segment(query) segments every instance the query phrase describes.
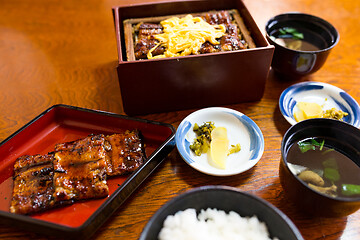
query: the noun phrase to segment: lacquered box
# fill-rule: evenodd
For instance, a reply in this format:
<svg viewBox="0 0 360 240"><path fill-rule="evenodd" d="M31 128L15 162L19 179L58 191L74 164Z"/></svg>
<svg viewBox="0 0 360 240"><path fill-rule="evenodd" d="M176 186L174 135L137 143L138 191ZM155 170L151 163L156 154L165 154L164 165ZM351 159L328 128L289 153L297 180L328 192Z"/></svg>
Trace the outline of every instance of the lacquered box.
<svg viewBox="0 0 360 240"><path fill-rule="evenodd" d="M260 100L263 95L274 50L274 47L267 42L242 0L196 0L194 1L180 1L144 4L138 4L122 7L114 7L113 11L118 51L119 64L117 68L124 110L129 115L141 115L145 114L211 106L215 106ZM124 21L131 19L178 15L230 9L237 9L256 46L255 48L233 51L184 56L170 58L137 60L129 60L127 57Z"/></svg>

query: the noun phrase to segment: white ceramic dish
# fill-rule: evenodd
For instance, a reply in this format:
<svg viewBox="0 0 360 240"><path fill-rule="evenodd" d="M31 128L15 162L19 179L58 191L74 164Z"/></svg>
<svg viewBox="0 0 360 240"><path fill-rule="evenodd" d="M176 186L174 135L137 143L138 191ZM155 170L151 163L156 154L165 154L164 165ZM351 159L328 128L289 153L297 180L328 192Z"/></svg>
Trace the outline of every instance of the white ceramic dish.
<svg viewBox="0 0 360 240"><path fill-rule="evenodd" d="M264 139L260 128L247 116L237 111L228 108L216 107L212 107L199 110L187 116L180 124L177 130L175 138L178 151L184 160L192 167L203 173L216 176L228 176L241 173L253 167L260 159L264 150ZM208 158L208 154L202 154L201 156L197 156L191 151L189 147L193 142L197 135L193 132L193 127L196 122L199 126L208 121L214 122L215 127L226 127L230 144L233 145L240 143L241 147L241 151L228 156L225 169L218 169L209 164Z"/></svg>
<svg viewBox="0 0 360 240"><path fill-rule="evenodd" d="M324 110L330 109L334 107L348 113L348 115L341 120L348 123L356 127L360 127L360 108L358 104L351 96L341 89L332 85L324 83L316 82L303 82L301 83L295 84L284 90L281 95L279 101L279 107L282 114L287 121L292 125L297 123L294 118L294 114L297 110L296 104L300 101L307 102L315 102L323 106Z"/></svg>

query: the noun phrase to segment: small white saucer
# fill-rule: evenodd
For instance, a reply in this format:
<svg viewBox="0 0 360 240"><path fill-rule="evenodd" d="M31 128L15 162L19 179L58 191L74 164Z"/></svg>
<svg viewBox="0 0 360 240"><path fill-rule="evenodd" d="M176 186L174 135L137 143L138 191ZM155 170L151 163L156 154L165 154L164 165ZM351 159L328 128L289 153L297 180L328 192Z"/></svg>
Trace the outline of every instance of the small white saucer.
<svg viewBox="0 0 360 240"><path fill-rule="evenodd" d="M184 160L192 167L197 170L206 174L217 176L228 176L241 173L253 167L260 159L264 151L264 139L261 130L249 117L237 111L228 108L216 107L212 107L199 110L187 116L180 124L177 130L175 138L178 151ZM229 155L226 162L226 169L218 169L209 164L207 154L202 154L201 156L197 156L191 151L189 146L194 142L196 135L193 129L195 122L200 126L206 122L213 122L216 127L226 127L230 144L231 146L240 143L241 149L239 152Z"/></svg>
<svg viewBox="0 0 360 240"><path fill-rule="evenodd" d="M343 111L349 114L341 120L356 127L360 127L360 108L358 104L351 96L341 89L332 85L324 83L318 82L302 82L291 86L284 90L281 95L279 101L279 107L282 114L287 121L292 125L297 123L294 117L294 111L295 113L297 108L296 106L297 102L314 102L322 105L324 110L335 108Z"/></svg>

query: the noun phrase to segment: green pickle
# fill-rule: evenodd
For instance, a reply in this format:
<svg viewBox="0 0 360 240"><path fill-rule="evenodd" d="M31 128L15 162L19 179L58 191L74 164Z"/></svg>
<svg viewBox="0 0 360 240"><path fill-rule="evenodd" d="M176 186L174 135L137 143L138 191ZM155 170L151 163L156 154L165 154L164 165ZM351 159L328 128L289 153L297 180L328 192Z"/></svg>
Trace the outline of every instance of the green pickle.
<svg viewBox="0 0 360 240"><path fill-rule="evenodd" d="M338 110L334 108L332 108L330 109L325 111L323 115L324 118L328 118L338 120L342 120L342 118L348 115L348 113L341 111L343 110Z"/></svg>
<svg viewBox="0 0 360 240"><path fill-rule="evenodd" d="M212 131L215 127L213 122L205 122L204 124L200 126L196 123L194 125L193 130L196 134L197 136L192 145L190 145L190 149L195 153L195 155L199 156L204 153L207 153L210 147L211 137L211 133Z"/></svg>
<svg viewBox="0 0 360 240"><path fill-rule="evenodd" d="M229 150L228 155L239 152L241 149L241 148L240 144L235 144L237 145L231 145L230 149Z"/></svg>

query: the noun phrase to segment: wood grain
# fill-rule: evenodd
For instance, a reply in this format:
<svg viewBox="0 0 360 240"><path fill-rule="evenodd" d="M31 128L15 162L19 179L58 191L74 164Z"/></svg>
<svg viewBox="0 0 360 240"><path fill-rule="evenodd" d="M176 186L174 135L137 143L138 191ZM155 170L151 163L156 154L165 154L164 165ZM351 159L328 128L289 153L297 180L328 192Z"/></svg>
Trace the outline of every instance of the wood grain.
<svg viewBox="0 0 360 240"><path fill-rule="evenodd" d="M86 0L40 0L36 1L16 0L0 0L0 140L3 140L50 106L60 103L123 114L121 98L116 69L118 58L111 7L146 2L146 0ZM262 32L268 19L277 14L285 12L296 11L317 15L332 23L340 33L340 42L332 51L326 63L317 73L298 81L278 79L271 70L267 82L264 96L261 101L226 106L246 114L256 122L262 131L265 139L265 151L259 163L253 168L245 173L230 177L214 177L203 174L193 169L186 164L175 149L155 171L95 234L91 239L137 239L146 223L157 210L170 199L192 188L207 185L226 185L235 187L265 199L283 211L297 226L305 239L360 239L360 211L343 218L312 218L304 214L292 205L283 193L278 176L278 168L280 157L280 146L282 137L290 126L281 115L278 105L280 93L289 86L300 81L316 81L330 83L346 91L359 102L360 98L360 27L358 17L360 13L360 1L314 0L280 0L276 1L264 0L243 0ZM46 236L20 230L14 226L0 225L0 239L50 239ZM176 128L181 120L196 109L147 115L138 117L172 124Z"/></svg>

